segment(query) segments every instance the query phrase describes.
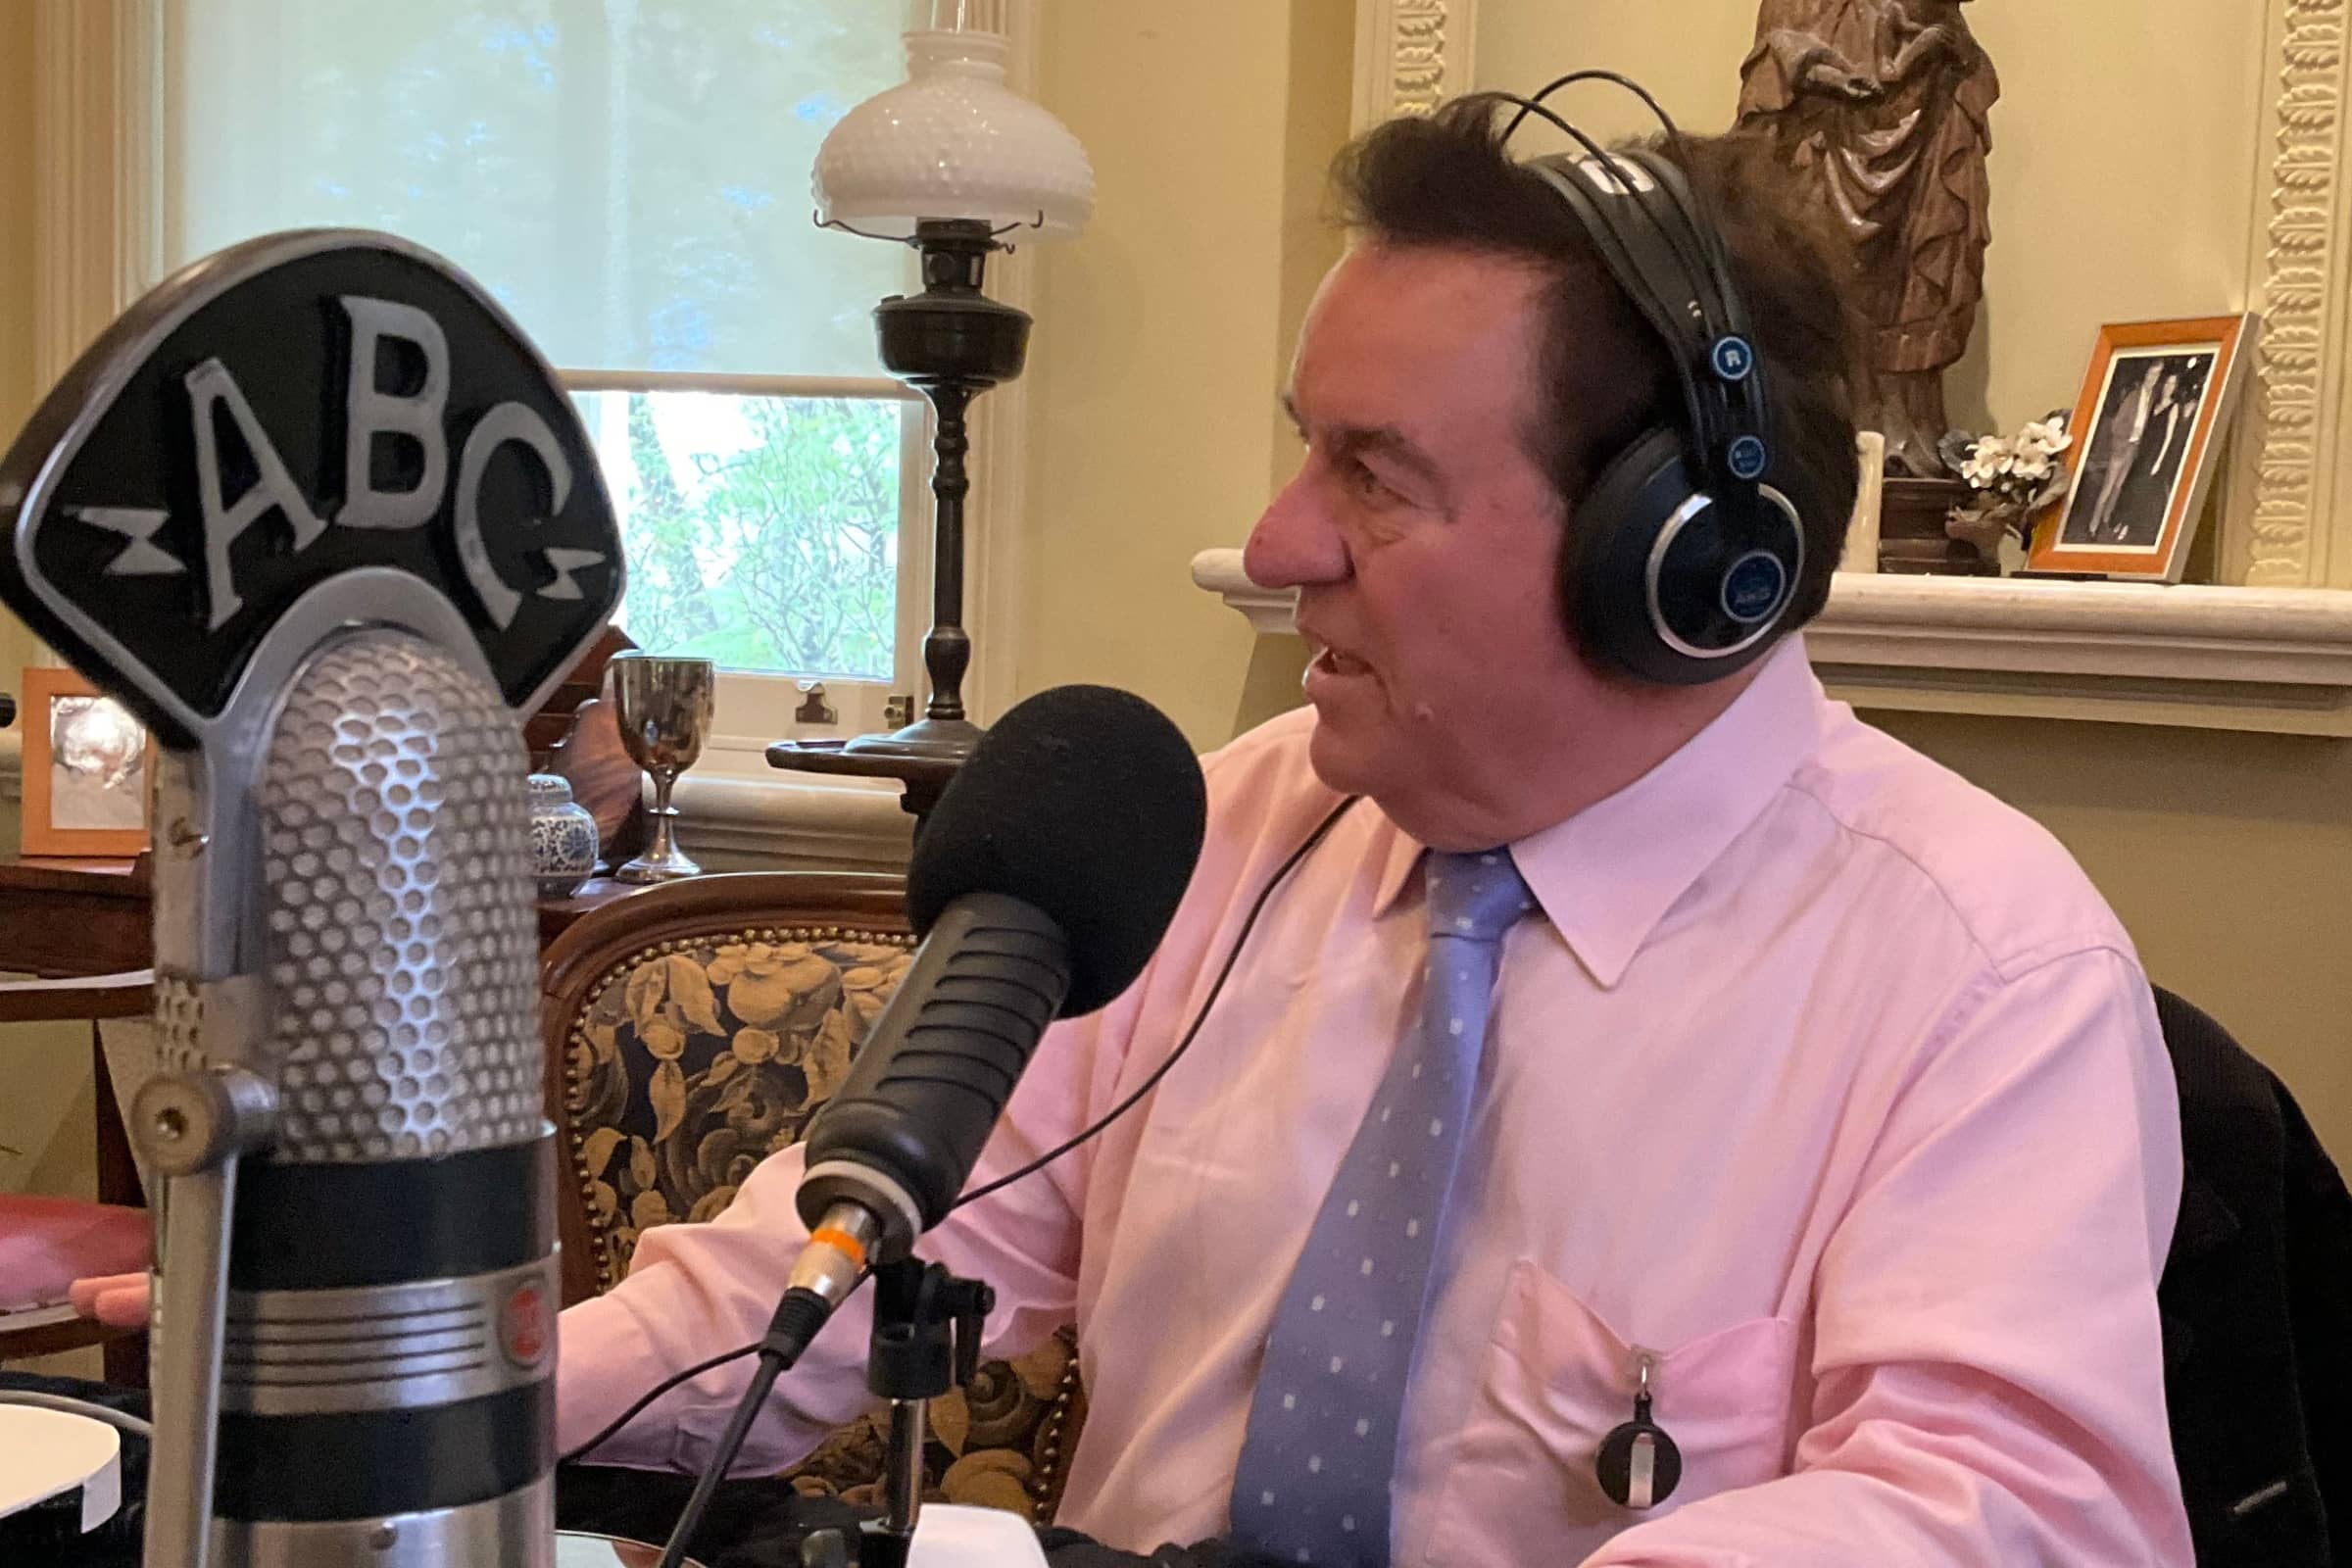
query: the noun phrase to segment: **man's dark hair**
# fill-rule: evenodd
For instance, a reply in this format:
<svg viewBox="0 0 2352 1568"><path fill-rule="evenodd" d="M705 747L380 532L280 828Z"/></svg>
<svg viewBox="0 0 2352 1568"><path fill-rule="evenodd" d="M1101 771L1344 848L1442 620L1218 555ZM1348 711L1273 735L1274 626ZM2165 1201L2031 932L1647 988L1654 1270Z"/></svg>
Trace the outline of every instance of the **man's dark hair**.
<svg viewBox="0 0 2352 1568"><path fill-rule="evenodd" d="M1689 419L1666 348L1620 288L1562 197L1504 149L1502 132L1513 103L1484 94L1451 100L1430 116L1394 119L1359 138L1341 153L1333 176L1347 225L1382 244L1464 249L1526 259L1550 271L1539 427L1527 432L1531 454L1549 475L1570 513L1606 462L1653 423L1687 427ZM1775 194L1788 188L1763 138L1738 133L1654 144L1685 171L1704 218L1712 217L1749 318L1769 386L1773 483L1793 505L1803 522L1806 558L1787 625L1793 628L1820 612L1842 548L1858 480L1848 387L1852 336L1847 309L1807 220Z"/></svg>

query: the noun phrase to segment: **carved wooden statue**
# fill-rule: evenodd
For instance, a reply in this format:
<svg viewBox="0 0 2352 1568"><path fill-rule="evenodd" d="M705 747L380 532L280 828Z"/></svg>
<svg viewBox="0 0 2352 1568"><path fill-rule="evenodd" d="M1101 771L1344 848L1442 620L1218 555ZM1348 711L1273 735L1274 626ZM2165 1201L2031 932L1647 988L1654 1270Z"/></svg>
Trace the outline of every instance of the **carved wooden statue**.
<svg viewBox="0 0 2352 1568"><path fill-rule="evenodd" d="M1740 124L1771 134L1805 198L1833 216L1843 240L1859 315L1868 328L1855 412L1860 421L1886 434L1889 471L1923 476L1943 473L1936 444L1946 428L1941 376L1965 351L1981 299L1988 221L1989 112L2000 91L1992 62L1972 34L1958 0L1762 0L1755 46L1743 64Z"/></svg>

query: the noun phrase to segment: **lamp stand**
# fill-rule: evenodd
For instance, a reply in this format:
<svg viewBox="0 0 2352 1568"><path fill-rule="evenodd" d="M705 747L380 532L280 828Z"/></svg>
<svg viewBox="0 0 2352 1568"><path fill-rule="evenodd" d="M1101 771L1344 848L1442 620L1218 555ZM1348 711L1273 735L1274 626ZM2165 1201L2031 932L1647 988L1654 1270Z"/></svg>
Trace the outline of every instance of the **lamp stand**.
<svg viewBox="0 0 2352 1568"><path fill-rule="evenodd" d="M890 373L922 391L935 411L933 622L924 640L924 662L932 687L923 717L895 732L862 736L845 743L777 741L765 757L774 767L829 774L898 778L906 784L903 806L920 821L983 733L967 716L960 689L970 662L970 639L963 626L964 503L970 488L966 416L970 404L984 391L1022 373L1031 319L1025 313L982 295L986 257L999 246L987 222L967 220L923 220L912 242L920 252L924 292L913 297L892 296L876 307L875 318L882 362Z"/></svg>

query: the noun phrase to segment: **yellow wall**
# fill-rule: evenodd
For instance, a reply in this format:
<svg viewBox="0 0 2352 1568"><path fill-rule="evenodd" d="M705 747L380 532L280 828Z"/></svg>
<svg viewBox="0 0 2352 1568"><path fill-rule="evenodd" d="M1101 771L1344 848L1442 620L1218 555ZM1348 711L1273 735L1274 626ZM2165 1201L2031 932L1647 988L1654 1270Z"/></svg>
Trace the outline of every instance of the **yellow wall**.
<svg viewBox="0 0 2352 1568"><path fill-rule="evenodd" d="M1239 542L1295 458L1293 439L1276 406L1293 333L1314 283L1338 253L1338 235L1321 221L1323 169L1348 133L1353 21L1352 0L1189 0L1179 7L1063 3L1046 7L1039 95L1085 143L1098 174L1098 213L1077 242L1041 250L1029 404L1032 418L1024 614L1017 668L1022 691L1079 679L1125 685L1159 703L1201 745L1229 737L1256 651L1241 619L1190 585L1186 566L1198 550Z"/></svg>
<svg viewBox="0 0 2352 1568"><path fill-rule="evenodd" d="M29 5L0 5L0 439L11 439L34 401L32 358L33 258L34 98L32 61L32 11Z"/></svg>
<svg viewBox="0 0 2352 1568"><path fill-rule="evenodd" d="M0 1098L0 1189L87 1194L94 1190L94 1155L89 1133L93 1111L88 1030L70 1026L15 1026L0 1030L0 1078L9 1088ZM12 439L39 394L33 365L33 119L32 6L0 3L0 445ZM17 691L16 665L32 643L15 619L0 612L0 691ZM14 854L19 820L15 802L0 802L0 854Z"/></svg>
<svg viewBox="0 0 2352 1568"><path fill-rule="evenodd" d="M1041 248L1029 397L1032 446L1017 688L1087 678L1131 686L1163 706L1203 746L1294 701L1299 662L1294 646L1251 642L1239 619L1189 586L1184 564L1198 549L1238 543L1296 455L1273 402L1297 321L1339 238L1323 220L1322 172L1347 133L1355 7L1347 0L1198 0L1181 7L1046 5L1038 92L1086 143L1098 172L1099 214L1076 243ZM2250 0L2176 0L2162 28L2143 27L2129 0L2085 0L2068 8L1971 6L1972 22L2005 79L1993 125L1994 239L1979 333L1948 386L1954 422L2013 424L2074 400L2096 325L2104 321L2239 308L2253 218L2263 14ZM1728 122L1756 14L1755 0L1680 0L1672 6L1624 7L1607 0L1483 0L1475 44L1478 84L1530 88L1565 68L1605 64L1637 74L1696 127ZM1573 107L1611 133L1639 129L1640 120L1600 88L1583 88Z"/></svg>
<svg viewBox="0 0 2352 1568"><path fill-rule="evenodd" d="M1981 429L1990 417L2004 428L2075 401L2100 322L2222 314L2241 309L2255 196L2257 117L2269 84L2261 66L2265 13L2260 0L2167 0L2155 10L2132 0L2075 0L2065 5L1970 5L1969 22L1999 72L2004 95L1992 113L1992 244L1987 261L1985 308L1968 358L1946 384L1953 423ZM1481 0L1474 59L1475 84L1526 92L1574 68L1611 67L1641 79L1689 129L1722 129L1737 110L1740 66L1753 39L1757 0L1674 0L1674 4L1625 5L1613 0ZM1641 116L1600 85L1572 88L1571 111L1620 134L1642 128Z"/></svg>

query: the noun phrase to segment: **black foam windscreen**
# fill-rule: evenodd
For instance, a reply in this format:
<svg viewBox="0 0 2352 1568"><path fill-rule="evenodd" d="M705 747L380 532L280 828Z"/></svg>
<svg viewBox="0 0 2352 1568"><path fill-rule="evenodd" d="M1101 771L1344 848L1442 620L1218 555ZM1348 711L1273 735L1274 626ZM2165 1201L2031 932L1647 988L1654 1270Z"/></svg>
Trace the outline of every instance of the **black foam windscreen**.
<svg viewBox="0 0 2352 1568"><path fill-rule="evenodd" d="M1102 1007L1134 982L1163 936L1196 866L1205 830L1206 789L1198 760L1177 726L1142 698L1104 686L1073 685L1050 689L1015 706L989 731L944 792L916 841L908 873L908 912L916 934L924 936L950 903L971 893L1001 893L1029 903L1059 925L1070 943L1075 975L1059 1016L1074 1017Z"/></svg>

